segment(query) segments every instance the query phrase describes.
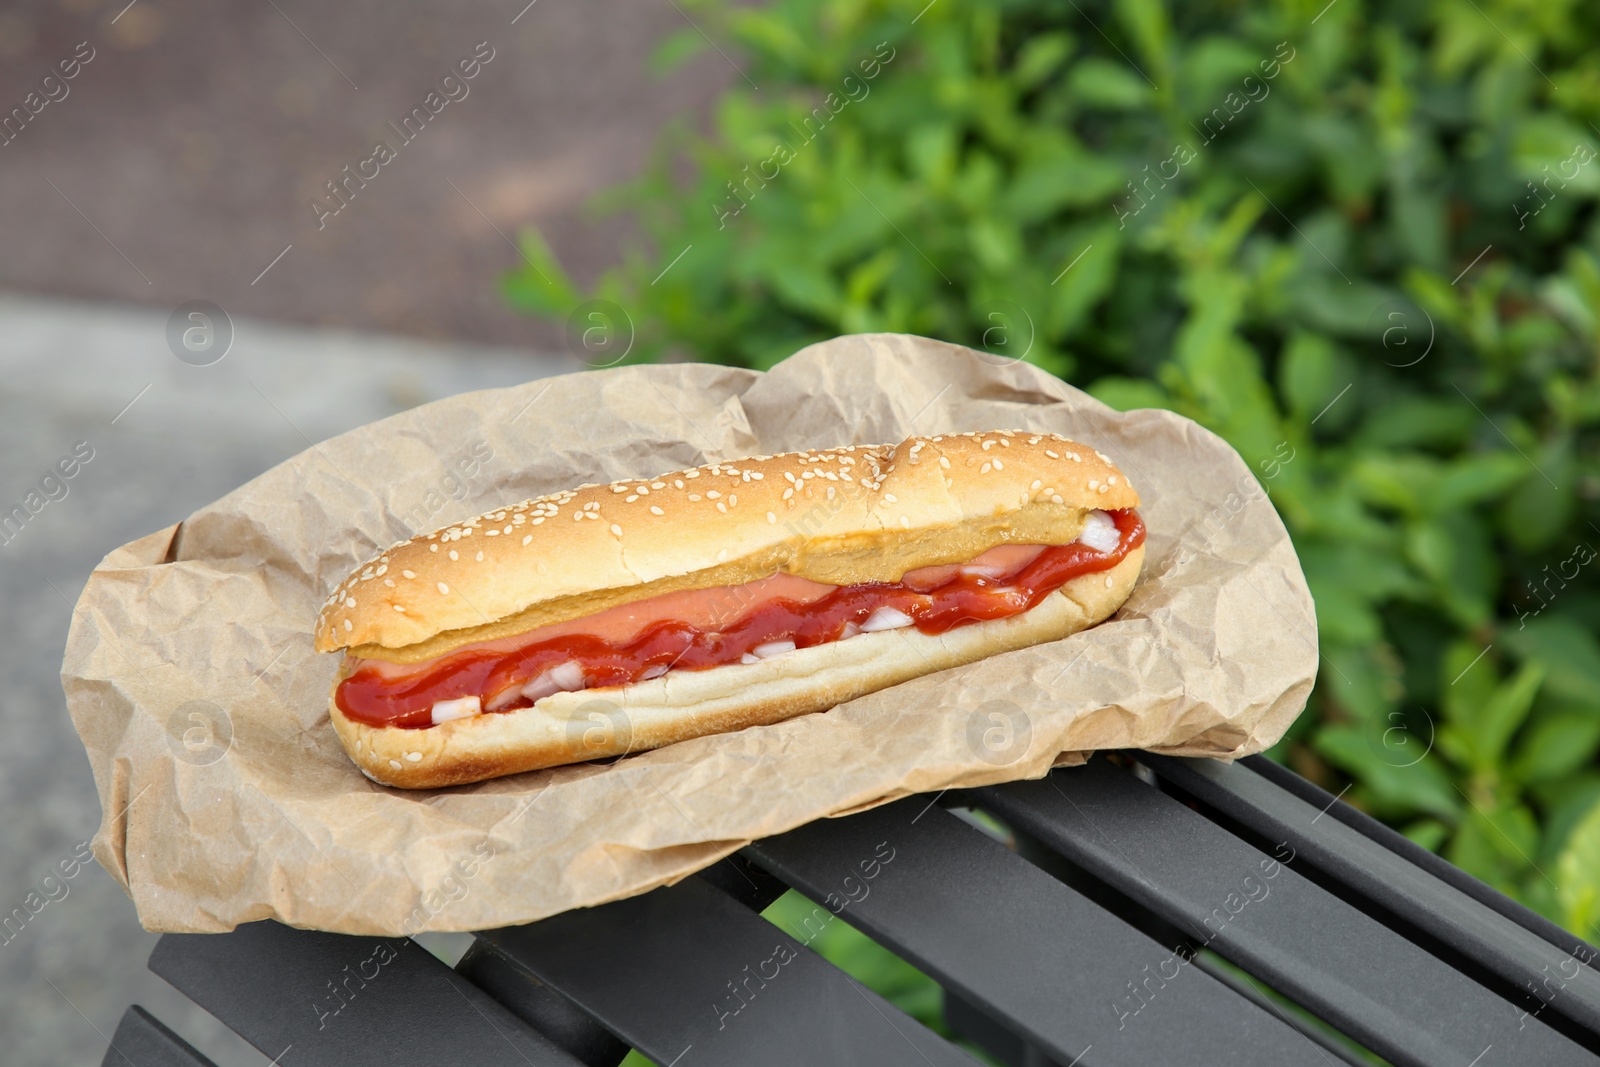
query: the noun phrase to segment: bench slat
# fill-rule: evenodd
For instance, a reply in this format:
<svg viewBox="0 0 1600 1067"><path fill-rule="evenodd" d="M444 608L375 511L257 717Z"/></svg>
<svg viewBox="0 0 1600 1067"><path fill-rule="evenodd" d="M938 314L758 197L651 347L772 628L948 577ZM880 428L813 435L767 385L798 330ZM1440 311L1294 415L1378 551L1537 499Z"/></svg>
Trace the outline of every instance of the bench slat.
<svg viewBox="0 0 1600 1067"><path fill-rule="evenodd" d="M1202 972L1176 962L1170 950L955 816L915 797L844 818L819 821L748 847L743 853L816 901L835 900L844 919L931 975L948 989L1065 1064L1081 1056L1085 1064L1110 1065L1187 1062L1228 1063L1246 1067L1326 1067L1329 1053L1279 1019ZM1150 1007L1135 1014L1122 1005L1133 988L1149 981ZM1163 961L1168 961L1169 982L1158 976Z"/></svg>
<svg viewBox="0 0 1600 1067"><path fill-rule="evenodd" d="M102 1067L215 1067L212 1062L139 1005L132 1005L125 1011L102 1061Z"/></svg>
<svg viewBox="0 0 1600 1067"><path fill-rule="evenodd" d="M1186 760L1152 756L1142 758L1162 777L1190 795L1273 841L1287 841L1296 851L1295 866L1311 868L1334 879L1362 899L1373 902L1466 957L1530 1001L1525 1008L1543 1019L1552 1014L1563 1015L1600 1036L1600 973L1584 965L1589 956L1576 957L1538 939L1503 914L1447 884L1339 820L1283 790L1250 768L1207 760ZM1524 991L1544 989L1536 999Z"/></svg>
<svg viewBox="0 0 1600 1067"><path fill-rule="evenodd" d="M1238 762L1274 784L1355 830L1554 946L1575 960L1587 960L1592 968L1600 950L1536 912L1513 900L1364 812L1347 804L1333 804L1334 795L1263 755L1255 755Z"/></svg>
<svg viewBox="0 0 1600 1067"><path fill-rule="evenodd" d="M583 1067L580 1063L410 939L371 938L298 930L270 921L247 924L225 934L166 934L156 943L149 968L214 1015L269 1058L280 1057L295 1067L438 1067L442 1064L469 1063L476 1067Z"/></svg>
<svg viewBox="0 0 1600 1067"><path fill-rule="evenodd" d="M697 877L675 885L598 907L564 913L533 924L480 933L479 938L595 1017L624 1041L665 1067L682 1062L683 1067L799 1067L859 1065L866 1067L975 1067L972 1059L734 899Z"/></svg>
<svg viewBox="0 0 1600 1067"><path fill-rule="evenodd" d="M979 803L1158 915L1188 930L1195 938L1395 1064L1419 1067L1494 1067L1499 1064L1596 1065L1596 1057L1474 981L1213 822L1108 761L1098 758L1083 767L1059 770L1045 779L975 790ZM1286 843L1279 858L1290 858Z"/></svg>

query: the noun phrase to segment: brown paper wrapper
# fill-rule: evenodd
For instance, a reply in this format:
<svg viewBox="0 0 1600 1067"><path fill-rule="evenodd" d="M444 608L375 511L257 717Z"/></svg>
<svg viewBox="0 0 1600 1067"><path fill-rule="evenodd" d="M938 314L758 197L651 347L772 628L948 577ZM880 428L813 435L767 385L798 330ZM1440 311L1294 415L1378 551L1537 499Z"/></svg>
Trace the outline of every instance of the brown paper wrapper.
<svg viewBox="0 0 1600 1067"><path fill-rule="evenodd" d="M1318 661L1313 604L1286 531L1248 466L1223 440L1165 410L1119 413L1034 367L948 344L902 335L860 335L813 345L766 373L702 364L636 366L576 374L434 402L322 442L172 527L114 550L93 573L75 609L62 673L69 709L91 761L104 812L94 854L131 895L143 925L157 931L213 932L268 917L301 927L370 935L492 928L620 898L676 881L759 838L906 795L1042 775L1095 750L1134 748L1232 759L1270 746L1306 703ZM924 677L812 715L629 756L431 792L387 789L366 780L346 757L325 711L338 658L312 651L312 622L326 594L356 566L396 540L545 492L778 451L901 441L907 435L1009 428L1058 432L1101 449L1135 481L1149 533L1144 572L1132 597L1111 621L1072 637Z"/></svg>

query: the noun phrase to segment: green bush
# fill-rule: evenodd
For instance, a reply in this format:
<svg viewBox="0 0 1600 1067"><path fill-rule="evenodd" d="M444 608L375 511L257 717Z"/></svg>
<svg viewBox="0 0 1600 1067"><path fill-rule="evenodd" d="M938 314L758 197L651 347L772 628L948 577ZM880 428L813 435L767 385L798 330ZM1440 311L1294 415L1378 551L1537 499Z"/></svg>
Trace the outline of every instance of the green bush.
<svg viewBox="0 0 1600 1067"><path fill-rule="evenodd" d="M505 281L508 299L533 313L566 319L583 300L610 301L638 327L628 359L687 357L766 367L811 341L855 331L910 331L1026 358L1117 406L1173 408L1222 434L1251 462L1292 533L1317 602L1323 661L1311 707L1273 754L1393 824L1486 881L1590 938L1600 931L1600 677L1596 429L1600 416L1600 236L1593 202L1600 191L1600 9L1572 1L1456 0L1266 4L993 0L778 0L760 8L703 0L687 9L745 76L718 102L710 135L675 129L651 174L607 199L637 217L653 243L580 293L535 234L525 238L530 265ZM688 28L661 49L667 63L706 40ZM588 307L578 324L626 325Z"/></svg>

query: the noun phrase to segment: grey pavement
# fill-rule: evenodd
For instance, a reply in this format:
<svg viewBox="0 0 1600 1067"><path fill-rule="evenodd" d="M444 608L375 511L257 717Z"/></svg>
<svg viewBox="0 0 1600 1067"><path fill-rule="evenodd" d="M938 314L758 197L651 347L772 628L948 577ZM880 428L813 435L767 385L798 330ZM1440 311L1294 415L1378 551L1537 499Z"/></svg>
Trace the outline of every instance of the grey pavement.
<svg viewBox="0 0 1600 1067"><path fill-rule="evenodd" d="M99 826L100 810L86 758L66 714L58 673L72 606L93 566L113 547L172 523L316 441L426 401L467 390L508 385L581 368L572 357L469 345L448 345L235 320L232 350L211 366L181 362L167 346L167 312L0 293L0 512L18 503L81 441L94 455L0 551L0 730L10 742L0 747L0 916L36 895L49 900L16 936L0 935L0 1060L11 1067L101 1064L107 1040L128 1003L141 1002L222 1067L258 1067L269 1062L144 967L157 935L144 932L121 889L92 861L70 880L59 880L59 868ZM451 962L462 949L462 934L422 939Z"/></svg>

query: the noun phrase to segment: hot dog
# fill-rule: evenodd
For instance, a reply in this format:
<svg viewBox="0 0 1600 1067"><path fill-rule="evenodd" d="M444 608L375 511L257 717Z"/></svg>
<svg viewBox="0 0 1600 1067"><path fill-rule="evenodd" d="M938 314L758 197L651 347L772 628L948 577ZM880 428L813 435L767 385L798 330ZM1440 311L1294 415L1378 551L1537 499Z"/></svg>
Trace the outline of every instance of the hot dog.
<svg viewBox="0 0 1600 1067"><path fill-rule="evenodd" d="M318 651L345 653L330 698L330 718L349 755L368 778L393 787L432 788L631 752L810 713L924 674L1066 636L1106 619L1127 600L1140 570L1145 532L1134 488L1106 455L1062 437L1027 430L910 437L901 443L760 456L561 492L512 505L395 545L356 570L330 594L315 624Z"/></svg>

